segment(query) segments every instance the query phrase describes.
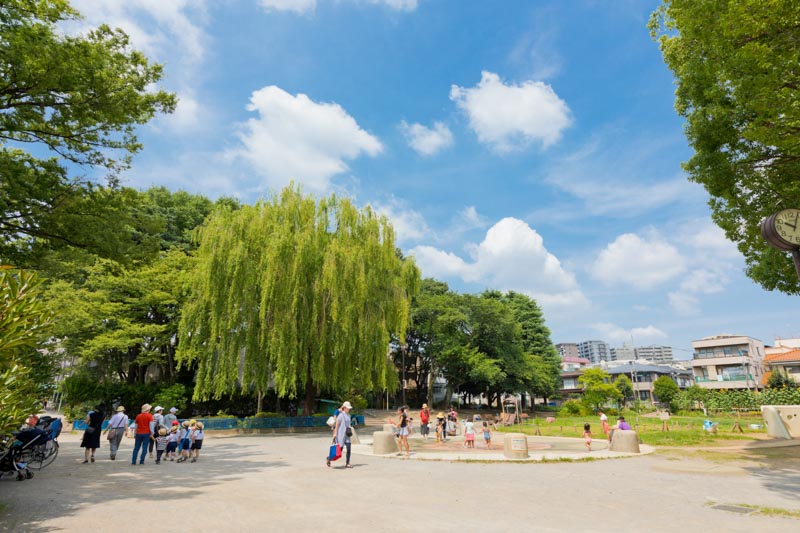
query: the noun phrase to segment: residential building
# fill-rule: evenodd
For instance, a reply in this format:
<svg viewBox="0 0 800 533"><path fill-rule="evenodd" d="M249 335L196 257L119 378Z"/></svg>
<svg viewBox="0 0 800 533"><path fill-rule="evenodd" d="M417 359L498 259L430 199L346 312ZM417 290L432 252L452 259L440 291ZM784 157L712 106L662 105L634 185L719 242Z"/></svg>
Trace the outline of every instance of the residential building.
<svg viewBox="0 0 800 533"><path fill-rule="evenodd" d="M602 361L609 361L610 357L608 344L606 342L597 340L589 340L578 343L578 347L579 357L589 359L594 364L598 364Z"/></svg>
<svg viewBox="0 0 800 533"><path fill-rule="evenodd" d="M793 350L800 349L800 338L776 338L774 346L765 346L765 356L770 355L789 352Z"/></svg>
<svg viewBox="0 0 800 533"><path fill-rule="evenodd" d="M645 364L637 361L625 361L607 365L604 369L610 374L613 379L622 374L626 375L631 380L635 396L640 400L654 402L653 384L660 376L669 376L682 390L692 384L692 373L674 366Z"/></svg>
<svg viewBox="0 0 800 533"><path fill-rule="evenodd" d="M562 359L562 360L566 357L579 357L578 345L575 343L560 343L555 345L558 352Z"/></svg>
<svg viewBox="0 0 800 533"><path fill-rule="evenodd" d="M764 343L760 340L742 335L721 334L692 342L694 353L692 363L692 369L695 381L700 387L714 389L757 389L762 380L765 349Z"/></svg>
<svg viewBox="0 0 800 533"><path fill-rule="evenodd" d="M585 358L566 356L562 358L561 367L562 371L572 371L579 370L591 364L590 360Z"/></svg>
<svg viewBox="0 0 800 533"><path fill-rule="evenodd" d="M780 373L792 379L800 385L800 348L786 352L766 355L764 359L765 373L762 379L762 385L766 385L771 373Z"/></svg>
<svg viewBox="0 0 800 533"><path fill-rule="evenodd" d="M609 352L611 361L623 361L632 360L636 359L636 350L631 345L627 344L623 344L622 348L610 348Z"/></svg>
<svg viewBox="0 0 800 533"><path fill-rule="evenodd" d="M636 356L637 359L643 359L653 363L671 363L673 359L672 347L666 346L650 345L652 346L647 346L635 348Z"/></svg>

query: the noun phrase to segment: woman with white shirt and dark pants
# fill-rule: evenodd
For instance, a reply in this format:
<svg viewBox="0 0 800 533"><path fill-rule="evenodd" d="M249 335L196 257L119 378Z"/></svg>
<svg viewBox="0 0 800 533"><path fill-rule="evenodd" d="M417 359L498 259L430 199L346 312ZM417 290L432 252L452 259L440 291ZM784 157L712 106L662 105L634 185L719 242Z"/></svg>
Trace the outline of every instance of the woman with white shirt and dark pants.
<svg viewBox="0 0 800 533"><path fill-rule="evenodd" d="M114 461L120 445L120 444L128 425L129 420L122 405L116 408L116 413L111 418L105 431L113 433L109 439L110 449L110 459Z"/></svg>

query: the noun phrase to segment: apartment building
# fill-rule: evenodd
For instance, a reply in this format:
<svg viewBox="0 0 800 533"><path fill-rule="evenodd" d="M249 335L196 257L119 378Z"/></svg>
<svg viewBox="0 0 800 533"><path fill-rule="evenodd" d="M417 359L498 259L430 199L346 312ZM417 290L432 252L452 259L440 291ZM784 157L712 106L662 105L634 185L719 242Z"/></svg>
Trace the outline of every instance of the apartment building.
<svg viewBox="0 0 800 533"><path fill-rule="evenodd" d="M758 389L764 372L763 363L765 352L765 344L760 340L742 335L721 334L692 342L694 352L692 362L692 371L695 383L701 387L713 389Z"/></svg>
<svg viewBox="0 0 800 533"><path fill-rule="evenodd" d="M594 364L598 364L602 361L610 361L610 353L608 344L606 342L597 340L589 340L578 343L578 357L589 359Z"/></svg>
<svg viewBox="0 0 800 533"><path fill-rule="evenodd" d="M579 356L578 345L575 343L560 343L555 345L558 352L562 359L562 360L567 357L571 357L578 358Z"/></svg>
<svg viewBox="0 0 800 533"><path fill-rule="evenodd" d="M666 346L650 345L652 346L647 346L639 347L635 348L637 359L643 359L655 363L669 363L673 361L672 347Z"/></svg>

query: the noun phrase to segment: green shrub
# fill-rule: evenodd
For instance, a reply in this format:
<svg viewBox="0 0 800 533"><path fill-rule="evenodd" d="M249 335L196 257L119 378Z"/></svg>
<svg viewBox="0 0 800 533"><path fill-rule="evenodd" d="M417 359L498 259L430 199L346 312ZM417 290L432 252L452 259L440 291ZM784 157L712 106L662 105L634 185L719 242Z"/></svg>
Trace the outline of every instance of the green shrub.
<svg viewBox="0 0 800 533"><path fill-rule="evenodd" d="M585 414L586 408L582 402L578 400L569 400L563 403L559 411L560 414L570 416L581 416Z"/></svg>
<svg viewBox="0 0 800 533"><path fill-rule="evenodd" d="M263 412L263 411L257 413L251 417L247 417L250 418L279 418L287 416L283 414L282 413L270 412Z"/></svg>
<svg viewBox="0 0 800 533"><path fill-rule="evenodd" d="M187 399L187 391L185 385L177 383L162 389L153 399L153 404L164 406L166 410L171 407L175 407L182 411L186 407Z"/></svg>

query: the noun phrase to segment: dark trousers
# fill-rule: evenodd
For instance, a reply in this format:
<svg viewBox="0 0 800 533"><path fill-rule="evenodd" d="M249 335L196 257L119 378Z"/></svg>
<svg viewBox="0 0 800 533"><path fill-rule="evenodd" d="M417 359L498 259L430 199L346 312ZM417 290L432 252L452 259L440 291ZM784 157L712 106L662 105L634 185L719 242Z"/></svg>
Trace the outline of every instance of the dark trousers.
<svg viewBox="0 0 800 533"><path fill-rule="evenodd" d="M348 465L350 464L351 452L351 443L352 442L348 441L343 445L346 447L346 464Z"/></svg>
<svg viewBox="0 0 800 533"><path fill-rule="evenodd" d="M156 462L160 462L161 460L162 454L164 454L164 450L157 450L156 453Z"/></svg>

